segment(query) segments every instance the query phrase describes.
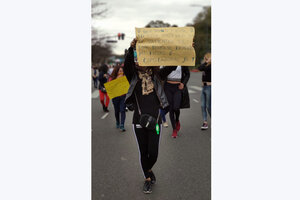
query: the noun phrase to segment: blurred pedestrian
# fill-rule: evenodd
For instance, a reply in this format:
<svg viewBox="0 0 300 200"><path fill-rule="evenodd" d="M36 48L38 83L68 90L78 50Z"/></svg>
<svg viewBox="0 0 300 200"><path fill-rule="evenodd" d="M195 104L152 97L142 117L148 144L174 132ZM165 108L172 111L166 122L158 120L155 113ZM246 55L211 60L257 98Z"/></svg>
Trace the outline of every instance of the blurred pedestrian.
<svg viewBox="0 0 300 200"><path fill-rule="evenodd" d="M92 67L92 76L94 87L94 88L98 88L98 78L99 74L98 70L94 64Z"/></svg>
<svg viewBox="0 0 300 200"><path fill-rule="evenodd" d="M176 138L181 126L179 118L180 116L180 108L189 108L190 106L188 90L186 85L190 77L190 73L188 67L186 66L177 66L176 70L172 71L167 77L167 81L164 85L164 89L169 103L169 115L171 123L173 129L172 136L174 138Z"/></svg>
<svg viewBox="0 0 300 200"><path fill-rule="evenodd" d="M206 53L204 57L204 63L202 64L198 68L202 73L202 85L203 87L201 95L201 106L203 119L203 123L201 129L204 130L208 129L207 111L210 117L211 117L211 53Z"/></svg>
<svg viewBox="0 0 300 200"><path fill-rule="evenodd" d="M125 127L124 125L126 116L125 109L125 95L126 97L125 93L124 95L113 98L112 101L114 106L116 122L116 128L117 128L124 132L125 130L126 132ZM114 80L120 78L124 76L123 68L120 67L122 66L116 66L113 71L111 75L111 80ZM121 122L120 119L120 114L121 116Z"/></svg>
<svg viewBox="0 0 300 200"><path fill-rule="evenodd" d="M100 67L99 78L99 90L100 102L102 105L104 113L105 112L109 112L108 108L109 102L110 101L105 88L104 83L106 83L108 81L109 75L107 74L108 70L108 66L105 64L104 64Z"/></svg>
<svg viewBox="0 0 300 200"><path fill-rule="evenodd" d="M114 65L109 65L108 68L108 74L110 77L114 69Z"/></svg>
<svg viewBox="0 0 300 200"><path fill-rule="evenodd" d="M143 188L143 192L147 194L152 192L152 184L156 183L156 178L152 170L152 168L156 162L158 156L159 142L161 130L161 121L159 109L161 108L165 108L169 105L160 80L165 78L171 71L176 69L176 67L166 67L162 69L158 67L142 67L138 65L137 60L134 53L137 40L135 38L131 43L131 45L126 55L124 67L124 72L130 84L128 92L126 95L125 103L130 110L134 110L133 119L133 128L138 144L140 155L140 160L145 179Z"/></svg>
<svg viewBox="0 0 300 200"><path fill-rule="evenodd" d="M162 121L162 123L163 127L167 128L168 126L168 124L166 120L166 115L169 111L168 112L168 108L164 109L161 108L160 110L160 114ZM164 89L164 86L165 80L161 80L161 83ZM160 70L161 69L165 66L160 66Z"/></svg>

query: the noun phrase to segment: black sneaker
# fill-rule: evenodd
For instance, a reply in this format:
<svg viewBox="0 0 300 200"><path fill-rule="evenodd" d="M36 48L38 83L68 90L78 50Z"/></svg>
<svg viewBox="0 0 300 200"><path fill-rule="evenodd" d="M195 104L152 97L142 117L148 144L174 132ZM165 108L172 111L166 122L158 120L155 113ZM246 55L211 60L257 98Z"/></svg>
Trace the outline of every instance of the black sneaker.
<svg viewBox="0 0 300 200"><path fill-rule="evenodd" d="M144 182L143 191L145 194L149 194L152 193L152 186L151 181L147 181L147 180Z"/></svg>
<svg viewBox="0 0 300 200"><path fill-rule="evenodd" d="M150 173L151 183L154 184L156 183L156 178L152 170Z"/></svg>
<svg viewBox="0 0 300 200"><path fill-rule="evenodd" d="M104 109L104 112L109 112L109 111L106 106Z"/></svg>

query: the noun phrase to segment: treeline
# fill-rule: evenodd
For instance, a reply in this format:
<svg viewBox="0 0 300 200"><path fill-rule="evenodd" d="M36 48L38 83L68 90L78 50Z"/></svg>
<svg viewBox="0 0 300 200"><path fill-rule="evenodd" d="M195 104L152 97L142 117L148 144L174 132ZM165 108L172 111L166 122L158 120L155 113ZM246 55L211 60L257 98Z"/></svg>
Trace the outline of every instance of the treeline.
<svg viewBox="0 0 300 200"><path fill-rule="evenodd" d="M194 40L195 44L196 60L196 65L199 65L203 58L205 53L210 52L211 52L211 8L210 6L208 7L204 7L204 10L197 15L194 20L193 24L188 24L189 26L193 26L195 29L195 36Z"/></svg>

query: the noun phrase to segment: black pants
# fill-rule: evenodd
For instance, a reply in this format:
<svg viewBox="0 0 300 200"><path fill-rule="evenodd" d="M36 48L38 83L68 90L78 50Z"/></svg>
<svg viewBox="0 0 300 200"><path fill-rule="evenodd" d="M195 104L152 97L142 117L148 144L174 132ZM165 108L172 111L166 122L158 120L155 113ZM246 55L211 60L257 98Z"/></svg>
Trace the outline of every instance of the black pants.
<svg viewBox="0 0 300 200"><path fill-rule="evenodd" d="M98 79L93 77L94 88L97 88L98 86Z"/></svg>
<svg viewBox="0 0 300 200"><path fill-rule="evenodd" d="M174 130L176 126L176 122L180 121L179 120L180 112L180 107L182 95L182 90L181 90L178 88L179 84L171 84L167 82L166 82L164 86L164 90L168 100L169 106L169 114L172 127Z"/></svg>
<svg viewBox="0 0 300 200"><path fill-rule="evenodd" d="M120 123L120 113L121 115L121 125L124 125L125 120L126 116L125 111L125 95L117 97L116 97L112 99L112 101L114 106L116 122L119 126Z"/></svg>
<svg viewBox="0 0 300 200"><path fill-rule="evenodd" d="M145 128L143 128L138 124L133 124L133 128L135 133L138 144L140 155L140 160L143 171L145 178L149 178L150 176L149 170L153 167L157 160L159 147L159 142L161 130L162 127L160 125L160 131L158 135L156 131L157 130L149 130Z"/></svg>

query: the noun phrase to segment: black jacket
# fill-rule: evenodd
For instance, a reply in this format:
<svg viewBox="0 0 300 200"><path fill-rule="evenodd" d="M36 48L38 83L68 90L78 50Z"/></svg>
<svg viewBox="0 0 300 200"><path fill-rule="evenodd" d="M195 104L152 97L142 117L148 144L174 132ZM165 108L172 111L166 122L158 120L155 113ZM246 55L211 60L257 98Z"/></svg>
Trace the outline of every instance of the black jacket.
<svg viewBox="0 0 300 200"><path fill-rule="evenodd" d="M107 81L107 78L104 77L104 73L105 74L102 70L99 74L98 79L100 83L99 84L99 90L104 91L104 87L105 89L104 85Z"/></svg>
<svg viewBox="0 0 300 200"><path fill-rule="evenodd" d="M190 102L188 90L187 86L187 82L189 81L190 76L190 72L188 67L186 66L182 66L182 74L181 83L185 84L184 85L184 88L182 92L182 98L180 108L190 108Z"/></svg>
<svg viewBox="0 0 300 200"><path fill-rule="evenodd" d="M200 65L201 66L197 68L202 72L202 82L211 82L211 64L207 65L208 64L204 63Z"/></svg>
<svg viewBox="0 0 300 200"><path fill-rule="evenodd" d="M130 46L126 55L124 65L124 73L126 77L130 84L130 86L127 95L126 93L125 103L127 107L131 110L132 110L132 104L135 104L135 100L133 94L136 84L138 81L137 69L135 67L133 52L133 48L131 47ZM169 67L165 67L159 70L158 74L156 75L160 76L158 78L155 74L153 77L153 80L155 91L160 102L160 104L161 108L165 108L169 105L163 88L160 80L164 80L172 71L176 69L176 66L171 66Z"/></svg>

